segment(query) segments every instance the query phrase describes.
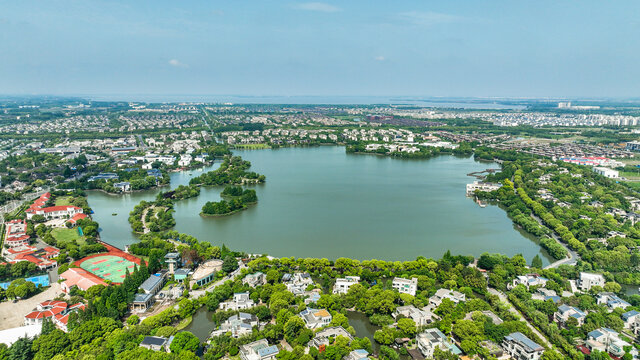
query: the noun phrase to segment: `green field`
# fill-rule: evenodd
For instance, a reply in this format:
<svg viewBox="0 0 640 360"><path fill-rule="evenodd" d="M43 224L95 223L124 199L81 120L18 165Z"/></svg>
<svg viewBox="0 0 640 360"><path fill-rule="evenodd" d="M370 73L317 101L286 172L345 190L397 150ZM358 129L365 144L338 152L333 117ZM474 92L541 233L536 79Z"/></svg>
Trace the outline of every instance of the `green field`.
<svg viewBox="0 0 640 360"><path fill-rule="evenodd" d="M261 143L263 144L236 144L232 145L236 148L241 149L257 150L255 149L269 149L270 147L269 145L265 144Z"/></svg>
<svg viewBox="0 0 640 360"><path fill-rule="evenodd" d="M118 256L108 255L102 255L85 260L80 265L80 267L94 274L103 279L117 283L121 283L125 276L127 268L130 273L133 272L135 264L132 262Z"/></svg>
<svg viewBox="0 0 640 360"><path fill-rule="evenodd" d="M72 205L70 201L71 201L72 197L68 196L64 196L60 197L57 197L55 200L55 206L65 206Z"/></svg>
<svg viewBox="0 0 640 360"><path fill-rule="evenodd" d="M80 236L78 232L77 228L70 229L64 228L55 228L51 230L51 234L56 240L56 241L64 243L72 241L76 241L80 245L85 243L84 237Z"/></svg>

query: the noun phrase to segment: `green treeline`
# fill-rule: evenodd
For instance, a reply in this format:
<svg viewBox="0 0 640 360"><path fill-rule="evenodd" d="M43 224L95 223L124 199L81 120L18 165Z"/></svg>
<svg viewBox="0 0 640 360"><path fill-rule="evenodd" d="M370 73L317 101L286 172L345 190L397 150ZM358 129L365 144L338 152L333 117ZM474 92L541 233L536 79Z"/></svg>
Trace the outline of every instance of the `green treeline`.
<svg viewBox="0 0 640 360"><path fill-rule="evenodd" d="M218 169L205 173L190 180L190 185L203 185L207 186L224 185L234 185L249 184L264 183L267 178L263 175L253 172L246 171L251 167L251 163L238 156L226 156L225 159Z"/></svg>
<svg viewBox="0 0 640 360"><path fill-rule="evenodd" d="M218 202L207 202L202 208L201 214L204 215L218 216L229 215L238 211L246 209L248 205L255 204L258 200L255 189L243 189L238 186L227 186L221 193L222 200Z"/></svg>

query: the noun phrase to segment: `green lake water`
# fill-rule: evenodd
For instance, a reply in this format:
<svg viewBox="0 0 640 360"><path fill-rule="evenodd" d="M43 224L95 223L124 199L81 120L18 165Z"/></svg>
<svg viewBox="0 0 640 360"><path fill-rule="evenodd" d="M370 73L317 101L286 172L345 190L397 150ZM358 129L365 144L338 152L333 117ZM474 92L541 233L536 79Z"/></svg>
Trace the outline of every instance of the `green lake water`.
<svg viewBox="0 0 640 360"><path fill-rule="evenodd" d="M504 211L497 206L479 207L472 199L465 197L465 185L476 179L466 174L490 168L498 168L497 164L477 162L470 158L442 156L427 160L405 160L379 156L346 154L343 147L316 147L234 152L253 163L251 170L267 175L267 183L255 186L259 200L258 204L242 212L227 217L205 218L198 216L202 206L206 201L219 201L222 187L203 188L200 197L177 202L175 206L176 231L187 233L217 245L226 244L229 248L254 253L267 253L274 256L312 257L399 260L414 259L419 256L439 258L449 249L454 254L479 255L486 251L511 255L522 253L528 262L537 254L541 254L546 265L549 259L534 239L515 227ZM140 200L152 200L160 189L118 196L97 192L89 192L89 204L95 212L94 219L100 223L102 240L121 247L136 240L127 221L128 214ZM219 166L215 164L205 169L171 174L171 187L189 183L189 179Z"/></svg>

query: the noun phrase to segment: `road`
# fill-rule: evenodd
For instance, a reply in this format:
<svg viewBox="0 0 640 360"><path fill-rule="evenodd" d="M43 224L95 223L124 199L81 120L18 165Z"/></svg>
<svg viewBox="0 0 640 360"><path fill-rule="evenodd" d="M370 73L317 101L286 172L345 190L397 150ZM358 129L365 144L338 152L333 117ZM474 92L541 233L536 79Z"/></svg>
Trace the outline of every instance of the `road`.
<svg viewBox="0 0 640 360"><path fill-rule="evenodd" d="M26 194L19 200L13 200L9 202L0 208L0 224L4 224L4 214L11 212L20 207L23 203L27 201L31 201L38 198L43 194L49 191L49 188L47 187L35 193L30 193Z"/></svg>
<svg viewBox="0 0 640 360"><path fill-rule="evenodd" d="M558 260L548 265L544 269L556 268L561 265L575 265L580 258L578 254L574 251L566 246L561 240L557 234L552 230L551 236L562 246L566 249L568 255L566 258ZM530 215L542 226L544 226L543 222L539 217L534 214Z"/></svg>
<svg viewBox="0 0 640 360"><path fill-rule="evenodd" d="M208 291L209 292L213 291L216 287L221 285L225 283L225 282L229 280L233 280L240 274L242 269L247 267L240 261L238 261L239 267L235 271L207 287L206 289L198 290L191 291L190 294L192 298L198 298L205 295Z"/></svg>
<svg viewBox="0 0 640 360"><path fill-rule="evenodd" d="M507 304L509 311L513 314L518 318L524 321L531 330L535 334L541 339L547 347L551 348L552 345L543 334L536 329L513 305L508 299L505 294L493 288L487 288L490 294L498 296L500 300Z"/></svg>

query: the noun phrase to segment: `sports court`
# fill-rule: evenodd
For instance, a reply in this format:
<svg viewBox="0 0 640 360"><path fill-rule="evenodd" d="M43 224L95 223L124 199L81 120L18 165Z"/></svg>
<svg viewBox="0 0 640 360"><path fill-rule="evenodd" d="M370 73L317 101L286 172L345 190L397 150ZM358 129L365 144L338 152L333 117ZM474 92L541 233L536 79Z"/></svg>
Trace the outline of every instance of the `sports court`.
<svg viewBox="0 0 640 360"><path fill-rule="evenodd" d="M119 256L109 255L100 255L88 258L80 263L80 267L94 274L103 279L108 280L114 283L121 283L125 277L127 268L131 274L134 269L135 263Z"/></svg>

